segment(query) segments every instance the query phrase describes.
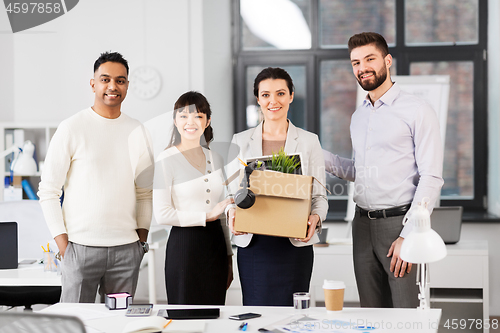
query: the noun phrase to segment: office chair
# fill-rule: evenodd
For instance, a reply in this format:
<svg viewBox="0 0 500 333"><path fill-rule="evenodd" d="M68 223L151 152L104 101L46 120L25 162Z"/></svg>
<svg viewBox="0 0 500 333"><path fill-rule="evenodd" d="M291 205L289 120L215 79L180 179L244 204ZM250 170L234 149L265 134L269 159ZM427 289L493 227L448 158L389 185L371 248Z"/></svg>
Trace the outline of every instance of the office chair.
<svg viewBox="0 0 500 333"><path fill-rule="evenodd" d="M78 317L50 314L23 312L2 311L0 314L0 333L30 333L34 332L41 333L85 333L86 331L83 323Z"/></svg>

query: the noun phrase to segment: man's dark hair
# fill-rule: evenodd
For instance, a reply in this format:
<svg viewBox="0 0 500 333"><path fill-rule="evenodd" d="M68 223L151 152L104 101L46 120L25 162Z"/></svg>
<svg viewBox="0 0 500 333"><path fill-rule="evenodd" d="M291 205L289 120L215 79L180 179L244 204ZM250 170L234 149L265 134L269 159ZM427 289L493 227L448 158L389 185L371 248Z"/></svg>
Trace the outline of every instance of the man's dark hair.
<svg viewBox="0 0 500 333"><path fill-rule="evenodd" d="M127 60L123 58L123 57L120 53L116 52L103 52L105 53L101 53L100 57L95 61L94 66L94 73L96 72L101 65L107 62L114 62L121 63L126 68L127 74L128 76L129 72L129 69Z"/></svg>
<svg viewBox="0 0 500 333"><path fill-rule="evenodd" d="M389 49L386 41L383 36L377 33L373 32L365 32L353 35L348 42L348 47L349 55L353 49L370 44L374 44L377 49L379 49L384 57L389 53Z"/></svg>

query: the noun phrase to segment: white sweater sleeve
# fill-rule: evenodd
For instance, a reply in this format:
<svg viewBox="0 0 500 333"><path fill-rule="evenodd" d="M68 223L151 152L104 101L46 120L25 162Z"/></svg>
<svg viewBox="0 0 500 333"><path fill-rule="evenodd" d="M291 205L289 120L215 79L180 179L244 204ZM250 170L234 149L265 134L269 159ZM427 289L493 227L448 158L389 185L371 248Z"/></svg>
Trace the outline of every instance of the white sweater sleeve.
<svg viewBox="0 0 500 333"><path fill-rule="evenodd" d="M131 152L132 166L135 166L135 182L136 204L136 214L137 228L149 230L152 218L152 198L154 171L154 158L152 150L152 141L149 133L142 124L133 131L129 138L129 146L136 151ZM137 160L134 160L133 156L137 156Z"/></svg>
<svg viewBox="0 0 500 333"><path fill-rule="evenodd" d="M65 182L66 178L71 162L72 157L71 140L68 129L62 122L51 140L46 157L43 171L41 177L38 194L43 213L47 224L52 235L54 237L67 232L62 212L60 198L62 194L62 188Z"/></svg>

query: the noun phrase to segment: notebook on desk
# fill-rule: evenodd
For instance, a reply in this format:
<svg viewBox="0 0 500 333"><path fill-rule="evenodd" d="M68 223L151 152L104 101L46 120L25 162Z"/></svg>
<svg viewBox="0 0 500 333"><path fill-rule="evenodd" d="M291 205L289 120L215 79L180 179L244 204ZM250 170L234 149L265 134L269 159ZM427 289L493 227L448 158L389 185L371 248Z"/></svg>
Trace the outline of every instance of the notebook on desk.
<svg viewBox="0 0 500 333"><path fill-rule="evenodd" d="M457 243L460 239L461 230L462 222L462 214L463 208L460 206L456 206L452 207L435 207L431 215L431 226L443 239L446 244L452 244Z"/></svg>
<svg viewBox="0 0 500 333"><path fill-rule="evenodd" d="M14 269L18 267L18 229L17 222L0 222L0 269Z"/></svg>

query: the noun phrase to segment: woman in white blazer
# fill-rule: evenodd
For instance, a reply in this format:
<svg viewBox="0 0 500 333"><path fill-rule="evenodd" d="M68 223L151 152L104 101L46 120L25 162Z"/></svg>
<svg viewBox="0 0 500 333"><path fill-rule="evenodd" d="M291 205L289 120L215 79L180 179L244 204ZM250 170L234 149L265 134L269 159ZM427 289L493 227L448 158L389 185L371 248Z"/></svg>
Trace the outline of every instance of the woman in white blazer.
<svg viewBox="0 0 500 333"><path fill-rule="evenodd" d="M317 234L321 229L321 222L325 220L328 207L325 189L315 181L313 185L311 211L308 221L308 229L306 238L298 239L250 234L244 234L233 231L235 208L228 209L228 223L234 235L233 240L238 247L238 264L244 305L273 306L293 306L293 293L308 291L312 272L314 254L312 244L319 241ZM264 120L256 127L234 135L232 143L239 147L239 158L244 159L269 155L283 147L287 154L301 153L301 162L302 174L313 176L321 183L325 184L325 170L323 153L317 135L295 127L287 118L289 107L293 100L294 92L292 79L286 71L280 68L269 67L259 73L254 82L254 93L261 108ZM232 182L230 191L234 194L237 189L237 182Z"/></svg>
<svg viewBox="0 0 500 333"><path fill-rule="evenodd" d="M207 147L213 137L211 125L211 111L209 103L202 94L190 91L179 97L174 107L174 126L171 143L157 158L158 164L155 175L155 184L153 192L153 209L157 223L172 226L166 249L165 268L165 279L168 304L225 305L226 291L232 279L232 251L229 237L230 233L225 222L221 222L220 216L233 199L224 199L225 194L222 158Z"/></svg>

